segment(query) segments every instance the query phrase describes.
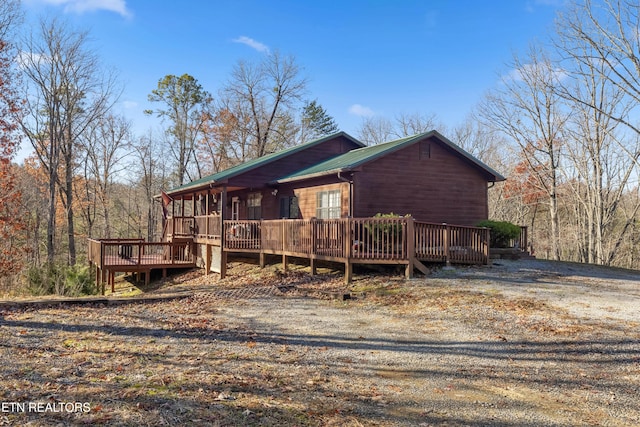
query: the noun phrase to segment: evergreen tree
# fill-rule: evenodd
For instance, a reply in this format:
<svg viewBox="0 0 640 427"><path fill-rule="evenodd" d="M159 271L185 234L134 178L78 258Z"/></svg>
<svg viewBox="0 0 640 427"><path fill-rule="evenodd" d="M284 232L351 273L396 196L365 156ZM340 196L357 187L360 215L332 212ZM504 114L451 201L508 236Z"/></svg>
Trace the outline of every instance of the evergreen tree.
<svg viewBox="0 0 640 427"><path fill-rule="evenodd" d="M322 106L318 104L316 100L306 102L303 109L302 118L302 124L306 138L311 139L334 133L339 131L339 128L333 117L330 116Z"/></svg>

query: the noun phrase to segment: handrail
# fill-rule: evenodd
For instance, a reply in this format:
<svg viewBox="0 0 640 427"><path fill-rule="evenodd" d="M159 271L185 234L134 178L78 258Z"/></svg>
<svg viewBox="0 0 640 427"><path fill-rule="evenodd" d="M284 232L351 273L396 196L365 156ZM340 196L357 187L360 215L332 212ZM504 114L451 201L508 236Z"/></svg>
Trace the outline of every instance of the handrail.
<svg viewBox="0 0 640 427"><path fill-rule="evenodd" d="M102 240L89 239L88 260L102 269L130 268L147 266L170 265L195 265L196 257L192 242L146 242L142 239L106 239Z"/></svg>
<svg viewBox="0 0 640 427"><path fill-rule="evenodd" d="M355 218L298 220L294 219L280 220L226 220L223 225L225 236L224 249L234 251L260 251L272 253L285 253L307 257L312 256L367 261L406 261L413 258L438 262L475 263L488 263L489 229L479 227L421 222L414 221L412 217L398 217L396 218Z"/></svg>

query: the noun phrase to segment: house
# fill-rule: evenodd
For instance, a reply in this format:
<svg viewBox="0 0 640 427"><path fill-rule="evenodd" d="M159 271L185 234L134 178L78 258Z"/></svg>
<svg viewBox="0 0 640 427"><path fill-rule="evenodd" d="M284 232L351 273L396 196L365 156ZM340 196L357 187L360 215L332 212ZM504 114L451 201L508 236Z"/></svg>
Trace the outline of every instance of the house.
<svg viewBox="0 0 640 427"><path fill-rule="evenodd" d="M506 179L495 171L436 132L432 131L373 146L358 148L269 182L270 186L278 189L278 197L283 198L293 198L297 200L299 218L371 217L379 213L395 213L403 216L410 215L418 221L472 225L488 217L488 184ZM280 216L287 212L281 210Z"/></svg>
<svg viewBox="0 0 640 427"><path fill-rule="evenodd" d="M380 213L394 213L400 215L410 215L418 221L471 225L488 217L488 187L504 177L435 131L431 131L390 142L368 147L342 132L250 161L171 190L166 193L174 200L203 200L209 195L226 193L228 209L224 213L224 219L238 220L370 217ZM220 197L210 197L209 212L221 212ZM204 204L196 205L196 211L205 214Z"/></svg>
<svg viewBox="0 0 640 427"><path fill-rule="evenodd" d="M265 254L282 255L285 266L288 255L310 259L313 273L315 260L344 262L347 282L353 263L398 263L407 265L407 276L411 276L414 268L426 271L421 261L488 263L488 230L474 227L477 222L488 218L488 188L504 177L435 131L431 131L373 146L366 146L343 131L249 161L162 193L163 206L167 212L163 237L163 256L171 261L190 262L225 276L227 253L232 252L259 253L263 264ZM135 259L138 252L138 264L142 265L149 251L140 245L128 259ZM115 247L117 243L94 243L93 253L107 254L104 244ZM395 213L397 218L371 218L379 214ZM107 265L100 259L100 269L118 269L118 265Z"/></svg>

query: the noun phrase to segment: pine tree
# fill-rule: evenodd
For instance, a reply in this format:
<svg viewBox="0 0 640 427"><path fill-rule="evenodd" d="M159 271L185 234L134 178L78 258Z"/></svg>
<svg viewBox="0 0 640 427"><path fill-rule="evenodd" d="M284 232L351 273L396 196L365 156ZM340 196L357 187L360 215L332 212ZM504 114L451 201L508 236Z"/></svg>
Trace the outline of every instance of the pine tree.
<svg viewBox="0 0 640 427"><path fill-rule="evenodd" d="M306 102L303 109L302 118L302 125L305 132L305 136L309 139L315 138L334 133L340 130L333 117L330 116L322 106L318 104L316 100Z"/></svg>

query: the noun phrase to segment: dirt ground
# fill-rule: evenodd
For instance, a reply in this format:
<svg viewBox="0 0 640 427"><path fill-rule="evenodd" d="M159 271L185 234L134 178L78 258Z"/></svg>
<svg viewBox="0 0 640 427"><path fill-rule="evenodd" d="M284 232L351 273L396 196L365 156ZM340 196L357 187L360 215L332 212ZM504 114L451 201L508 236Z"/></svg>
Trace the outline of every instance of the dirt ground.
<svg viewBox="0 0 640 427"><path fill-rule="evenodd" d="M529 260L499 262L490 267L462 267L435 270L428 276L407 281L397 274L361 272L348 288L339 273L328 271L311 278L301 266L286 273L235 262L223 282L194 272L175 277L143 295L165 295L177 298L146 303L134 297L130 303L108 304L101 303L40 306L0 306L0 425L260 425L397 426L401 425L580 426L640 426L640 314L640 272L564 263Z"/></svg>

